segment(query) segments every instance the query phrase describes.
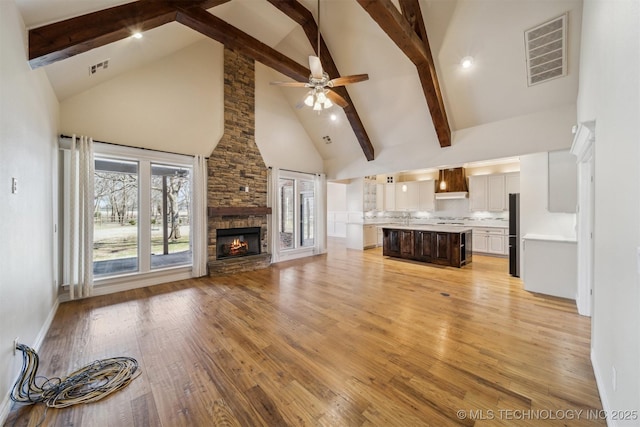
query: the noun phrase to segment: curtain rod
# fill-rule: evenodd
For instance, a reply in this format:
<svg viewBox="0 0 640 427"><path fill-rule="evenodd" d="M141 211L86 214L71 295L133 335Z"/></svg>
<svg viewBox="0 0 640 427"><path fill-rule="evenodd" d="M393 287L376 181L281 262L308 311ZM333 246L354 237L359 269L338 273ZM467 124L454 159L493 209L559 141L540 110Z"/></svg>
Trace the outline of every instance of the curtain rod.
<svg viewBox="0 0 640 427"><path fill-rule="evenodd" d="M134 148L143 150L152 151L169 154L187 156L192 157L196 157L193 155L185 154L153 149L141 147L134 147L116 143L101 141L97 140L93 140L93 142L98 143L116 146L130 148ZM72 136L61 134L59 136L60 138L71 139ZM204 159L210 159L207 155Z"/></svg>

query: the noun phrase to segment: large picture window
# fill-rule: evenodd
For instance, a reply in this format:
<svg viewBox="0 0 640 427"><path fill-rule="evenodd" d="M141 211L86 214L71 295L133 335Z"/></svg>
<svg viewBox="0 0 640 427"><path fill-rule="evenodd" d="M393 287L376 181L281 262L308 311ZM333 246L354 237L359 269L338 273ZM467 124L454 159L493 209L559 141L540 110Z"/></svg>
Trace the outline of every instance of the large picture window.
<svg viewBox="0 0 640 427"><path fill-rule="evenodd" d="M101 281L111 283L120 276L141 275L164 270L184 267L190 270L193 265L193 239L192 227L194 215L193 208L193 169L194 161L192 157L100 143L94 143L93 197L93 235L92 246L93 276L97 284ZM71 239L71 227L78 227L65 220L63 272L62 283L71 283L66 266L70 264L71 253L67 248ZM70 181L70 156L65 153L63 169L66 183ZM69 204L65 202L65 218L70 217L66 209Z"/></svg>
<svg viewBox="0 0 640 427"><path fill-rule="evenodd" d="M191 170L188 166L156 163L145 160L130 160L96 157L94 182L95 200L93 254L94 277L98 278L132 272L146 271L145 265L152 270L175 266L192 265L192 256L190 230ZM141 194L149 194L148 210L140 209ZM150 172L150 179L139 179L140 169ZM141 224L149 224L148 233L141 233ZM150 237L144 241L139 238L143 234ZM148 262L138 262L143 256ZM140 187L140 182L146 183Z"/></svg>

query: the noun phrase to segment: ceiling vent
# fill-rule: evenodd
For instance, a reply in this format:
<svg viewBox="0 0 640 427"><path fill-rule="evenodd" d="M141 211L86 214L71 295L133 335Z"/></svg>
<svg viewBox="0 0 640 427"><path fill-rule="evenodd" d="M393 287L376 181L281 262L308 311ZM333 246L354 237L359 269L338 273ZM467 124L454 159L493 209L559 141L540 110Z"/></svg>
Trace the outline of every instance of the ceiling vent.
<svg viewBox="0 0 640 427"><path fill-rule="evenodd" d="M566 45L566 40L568 15L566 12L564 15L542 24L525 32L525 43L527 62L527 67L528 85L530 86L560 77L566 76L567 72Z"/></svg>
<svg viewBox="0 0 640 427"><path fill-rule="evenodd" d="M90 76L91 76L97 73L98 71L107 69L109 65L109 59L106 59L106 60L90 66L89 68L89 72Z"/></svg>

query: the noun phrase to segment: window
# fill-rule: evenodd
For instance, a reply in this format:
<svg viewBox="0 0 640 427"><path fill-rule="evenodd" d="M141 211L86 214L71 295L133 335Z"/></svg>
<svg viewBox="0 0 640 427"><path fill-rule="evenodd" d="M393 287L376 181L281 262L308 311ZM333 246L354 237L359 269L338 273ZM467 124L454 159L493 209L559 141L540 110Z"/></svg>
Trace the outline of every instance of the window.
<svg viewBox="0 0 640 427"><path fill-rule="evenodd" d="M284 250L308 247L313 247L315 243L315 183L311 180L291 178L279 178L279 197L280 211L279 222L279 235L280 249Z"/></svg>
<svg viewBox="0 0 640 427"><path fill-rule="evenodd" d="M322 174L315 174L291 171L273 167L269 169L268 203L272 210L269 231L269 238L271 255L273 263L319 254L326 252L326 177Z"/></svg>
<svg viewBox="0 0 640 427"><path fill-rule="evenodd" d="M95 277L130 272L138 271L138 214L139 210L138 206L139 194L138 163L134 161L95 158L94 194L95 200L93 242L93 272Z"/></svg>
<svg viewBox="0 0 640 427"><path fill-rule="evenodd" d="M186 166L163 163L154 163L147 160L129 160L100 157L96 154L94 187L95 201L93 255L94 277L98 278L133 272L142 272L176 266L191 265L192 259L190 236L190 201L191 197L190 168ZM141 194L148 195L148 211L140 207ZM140 170L150 171L149 179L140 179ZM142 233L141 224L148 224L147 233ZM141 239L142 234L149 237L145 240ZM139 262L143 257L146 262ZM148 183L141 186L140 182Z"/></svg>
<svg viewBox="0 0 640 427"><path fill-rule="evenodd" d="M94 143L94 164L93 261L93 277L99 281L126 275L129 282L129 275L143 275L171 268L184 267L190 268L193 264L193 246L191 229L193 222L193 157L107 144ZM61 284L70 284L68 268L71 256L69 252L71 233L66 192L62 192L65 212L63 258ZM70 157L66 149L63 156L63 176L65 189L70 181Z"/></svg>
<svg viewBox="0 0 640 427"><path fill-rule="evenodd" d="M151 215L150 220L151 230L151 268L155 269L169 266L190 264L192 255L190 237L191 199L190 170L182 167L152 163L151 168Z"/></svg>

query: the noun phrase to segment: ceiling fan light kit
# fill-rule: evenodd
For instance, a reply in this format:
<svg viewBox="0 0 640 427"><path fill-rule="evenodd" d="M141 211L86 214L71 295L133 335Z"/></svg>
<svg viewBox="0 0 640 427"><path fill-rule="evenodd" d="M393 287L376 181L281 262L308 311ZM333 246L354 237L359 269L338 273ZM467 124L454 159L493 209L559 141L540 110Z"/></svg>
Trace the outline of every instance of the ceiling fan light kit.
<svg viewBox="0 0 640 427"><path fill-rule="evenodd" d="M369 78L367 74L361 74L334 78L330 79L329 75L324 71L320 59L320 1L318 0L318 35L317 56L313 55L309 56L309 62L310 74L308 82L271 82L272 85L291 87L303 87L310 88L309 92L305 95L303 102L299 103L297 109L303 105L310 107L315 111L319 112L330 108L335 104L343 108L349 104L340 94L330 89L336 87L367 80Z"/></svg>

